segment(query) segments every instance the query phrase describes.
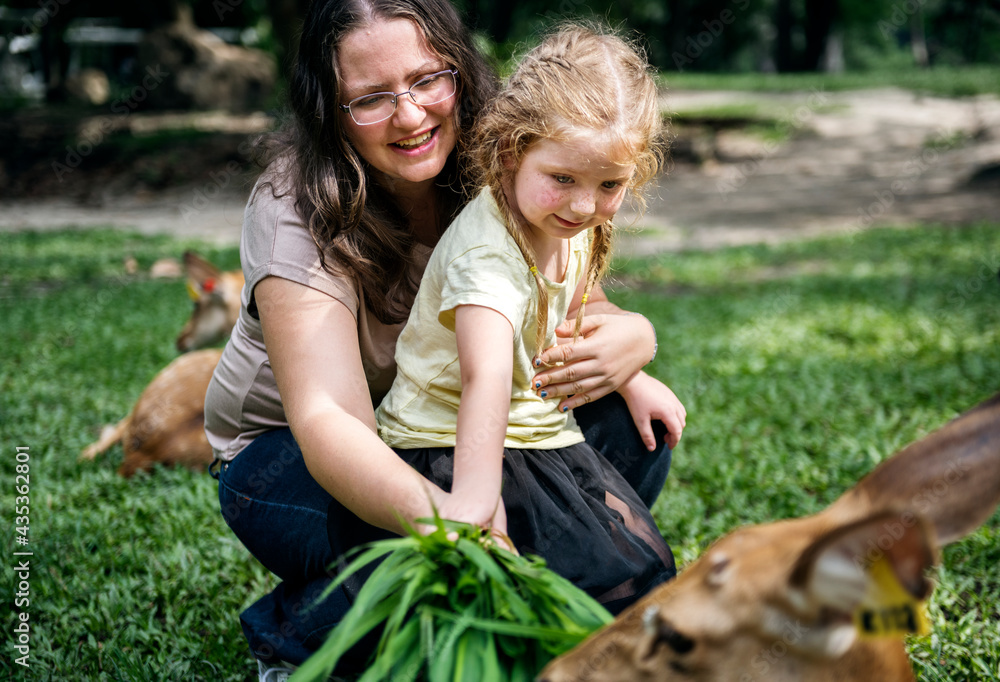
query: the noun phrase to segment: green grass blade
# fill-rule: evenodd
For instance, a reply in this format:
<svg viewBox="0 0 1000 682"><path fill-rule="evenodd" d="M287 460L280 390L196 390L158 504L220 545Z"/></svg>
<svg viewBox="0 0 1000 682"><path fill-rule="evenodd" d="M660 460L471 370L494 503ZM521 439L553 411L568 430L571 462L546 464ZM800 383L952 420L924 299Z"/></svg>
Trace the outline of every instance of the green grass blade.
<svg viewBox="0 0 1000 682"><path fill-rule="evenodd" d="M460 613L452 622L451 626L446 633L442 633L440 649L435 652L429 673L429 682L452 682L457 665L457 653L456 648L468 625L469 617Z"/></svg>
<svg viewBox="0 0 1000 682"><path fill-rule="evenodd" d="M376 682L380 680L391 680L395 682L416 679L420 666L420 622L416 619L409 622L391 636L383 639L386 645L384 649L375 659L371 667L356 682Z"/></svg>

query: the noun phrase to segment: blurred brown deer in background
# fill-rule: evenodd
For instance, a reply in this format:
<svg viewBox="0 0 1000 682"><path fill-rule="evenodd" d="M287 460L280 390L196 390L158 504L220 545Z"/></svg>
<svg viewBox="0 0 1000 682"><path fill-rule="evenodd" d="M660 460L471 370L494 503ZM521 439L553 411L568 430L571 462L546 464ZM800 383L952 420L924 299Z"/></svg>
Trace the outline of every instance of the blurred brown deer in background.
<svg viewBox="0 0 1000 682"><path fill-rule="evenodd" d="M923 615L920 604L934 590L925 573L938 562L938 549L967 535L987 520L1000 502L1000 398L1000 394L887 460L825 510L813 516L739 529L720 539L670 583L663 584L574 649L551 662L537 678L545 682L589 681L836 682L900 682L914 679L902 639L903 634L921 630Z"/></svg>
<svg viewBox="0 0 1000 682"><path fill-rule="evenodd" d="M174 360L158 373L144 390L128 415L116 424L104 428L99 439L81 451L80 458L91 460L120 441L125 456L118 473L127 478L140 470L149 470L157 463L183 466L200 471L212 462L213 454L204 432L204 399L209 381L222 353L219 349L196 350L223 340L230 334L239 312L243 276L240 271L224 272L189 250L183 256L189 294L194 302L194 310L177 339L176 345L184 354Z"/></svg>
<svg viewBox="0 0 1000 682"><path fill-rule="evenodd" d="M176 340L176 347L182 353L214 345L229 336L239 316L241 291L244 284L243 271L221 271L214 265L192 251L186 251L183 255L184 267L188 277L188 292L194 304L194 310Z"/></svg>
<svg viewBox="0 0 1000 682"><path fill-rule="evenodd" d="M140 470L150 470L156 463L185 466L200 471L212 462L213 455L204 432L204 398L210 379L222 353L221 349L204 349L180 356L159 372L144 390L129 414L115 425L104 429L99 439L81 452L80 459L93 459L118 442L122 443L124 459L117 473L128 478Z"/></svg>

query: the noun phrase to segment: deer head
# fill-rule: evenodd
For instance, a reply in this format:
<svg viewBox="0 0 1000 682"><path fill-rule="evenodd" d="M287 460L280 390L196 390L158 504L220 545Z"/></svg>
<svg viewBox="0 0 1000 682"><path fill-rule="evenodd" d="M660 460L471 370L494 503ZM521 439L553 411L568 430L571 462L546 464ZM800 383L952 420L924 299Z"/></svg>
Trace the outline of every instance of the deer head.
<svg viewBox="0 0 1000 682"><path fill-rule="evenodd" d="M926 629L920 604L933 588L925 574L937 561L937 549L964 536L987 520L1000 502L1000 394L890 458L819 515L743 528L720 539L673 581L658 588L577 647L550 663L537 678L544 682L599 681L839 682L913 680L901 635Z"/></svg>
<svg viewBox="0 0 1000 682"><path fill-rule="evenodd" d="M192 251L186 251L183 255L184 266L188 276L188 292L194 304L192 314L177 338L176 345L179 352L187 352L216 344L226 338L231 332L238 319L241 302L240 295L245 280L241 271L222 272L214 265Z"/></svg>

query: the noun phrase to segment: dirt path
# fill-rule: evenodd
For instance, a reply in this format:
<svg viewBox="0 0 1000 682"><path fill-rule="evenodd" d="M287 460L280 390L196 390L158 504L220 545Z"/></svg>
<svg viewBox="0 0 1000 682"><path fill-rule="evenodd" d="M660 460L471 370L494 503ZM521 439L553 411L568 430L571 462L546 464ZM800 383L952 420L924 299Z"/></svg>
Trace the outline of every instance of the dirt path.
<svg viewBox="0 0 1000 682"><path fill-rule="evenodd" d="M710 125L679 125L674 167L652 192L646 214L636 223L643 229L621 234L619 250L631 254L798 238L839 231L859 230L875 224L926 221L961 223L1000 218L1000 100L994 97L954 100L917 96L898 89L851 92L779 94L723 92L677 92L666 95L666 107L674 112L711 112L723 107L752 107L773 119L785 139L771 143L742 130ZM234 182L222 186L207 175L204 182L158 192L124 193L99 202L82 202L69 198L0 200L0 231L78 226L111 225L152 233L194 236L220 243L237 243L247 190ZM635 218L626 210L626 223Z"/></svg>
<svg viewBox="0 0 1000 682"><path fill-rule="evenodd" d="M739 131L704 132L699 140L701 164L679 163L660 184L640 225L649 227L622 239L624 251L639 253L789 239L828 233L858 230L874 225L924 221L961 223L1000 218L1000 99L984 97L960 100L920 97L897 89L838 93L804 93L788 95L718 92L680 92L667 97L667 108L680 112L755 103L761 112L772 112L791 137L783 143L768 143Z"/></svg>

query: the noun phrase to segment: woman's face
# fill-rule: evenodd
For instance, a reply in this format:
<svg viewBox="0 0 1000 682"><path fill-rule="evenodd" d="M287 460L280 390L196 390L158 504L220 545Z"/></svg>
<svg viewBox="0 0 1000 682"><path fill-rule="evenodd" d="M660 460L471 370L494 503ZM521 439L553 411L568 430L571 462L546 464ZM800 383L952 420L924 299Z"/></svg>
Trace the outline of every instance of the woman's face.
<svg viewBox="0 0 1000 682"><path fill-rule="evenodd" d="M341 113L347 136L356 150L369 164L396 183L385 183L391 190L406 191L397 181L415 184L429 183L440 173L457 142L456 110L458 94L436 104L420 107L407 95L398 98L394 113L388 119L369 125L359 126L346 111ZM423 76L453 67L432 49L417 24L407 19L377 19L372 23L350 32L342 39L336 56L341 77L341 104L346 104L355 98L375 92L405 92Z"/></svg>

